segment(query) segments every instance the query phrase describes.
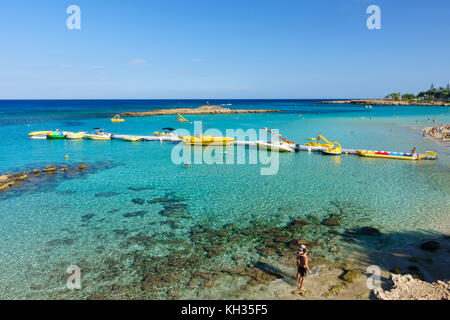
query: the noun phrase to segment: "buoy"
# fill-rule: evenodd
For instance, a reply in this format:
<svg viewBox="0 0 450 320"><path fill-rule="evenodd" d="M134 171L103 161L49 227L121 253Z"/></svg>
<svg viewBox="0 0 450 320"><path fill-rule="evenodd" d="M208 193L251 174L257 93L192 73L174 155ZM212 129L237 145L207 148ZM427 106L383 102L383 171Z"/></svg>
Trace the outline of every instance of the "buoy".
<svg viewBox="0 0 450 320"><path fill-rule="evenodd" d="M67 155L64 156L66 157L64 158L69 159L69 156Z"/></svg>

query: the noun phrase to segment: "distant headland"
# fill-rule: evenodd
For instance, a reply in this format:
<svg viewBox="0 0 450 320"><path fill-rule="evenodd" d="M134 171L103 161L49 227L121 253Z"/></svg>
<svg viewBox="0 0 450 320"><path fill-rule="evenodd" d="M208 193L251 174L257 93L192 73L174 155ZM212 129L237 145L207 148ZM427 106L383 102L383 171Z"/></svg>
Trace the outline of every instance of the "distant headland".
<svg viewBox="0 0 450 320"><path fill-rule="evenodd" d="M352 99L350 100L344 100L324 101L320 101L320 103L329 104L346 104L369 105L408 105L429 106L450 106L450 102L440 101L434 101L412 100L402 100L380 99Z"/></svg>
<svg viewBox="0 0 450 320"><path fill-rule="evenodd" d="M166 115L187 114L201 115L206 114L232 114L255 113L280 112L280 110L253 109L235 109L225 108L221 106L215 105L204 105L197 108L176 108L160 109L148 111L140 112L125 112L120 115L125 116L134 117L145 116L149 116Z"/></svg>
<svg viewBox="0 0 450 320"><path fill-rule="evenodd" d="M400 92L392 93L388 95L383 99L355 99L345 100L325 101L321 101L321 103L338 104L350 104L373 105L408 105L431 106L450 106L450 83L445 87L439 87L437 90L432 83L430 90L419 92L417 95L410 93L401 94Z"/></svg>

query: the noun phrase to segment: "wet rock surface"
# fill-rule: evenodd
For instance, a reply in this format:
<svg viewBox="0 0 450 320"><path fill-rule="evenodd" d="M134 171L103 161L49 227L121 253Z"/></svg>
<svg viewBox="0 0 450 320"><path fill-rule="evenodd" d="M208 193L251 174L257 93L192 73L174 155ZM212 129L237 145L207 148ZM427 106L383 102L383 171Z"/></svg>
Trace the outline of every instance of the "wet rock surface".
<svg viewBox="0 0 450 320"><path fill-rule="evenodd" d="M22 194L43 191L41 192L52 191L63 179L71 179L82 178L89 174L94 174L100 170L113 168L120 164L109 161L99 161L99 162L88 164L74 164L69 166L65 165L49 165L41 169L34 169L27 171L17 172L9 174L0 174L0 200L14 196L18 196Z"/></svg>

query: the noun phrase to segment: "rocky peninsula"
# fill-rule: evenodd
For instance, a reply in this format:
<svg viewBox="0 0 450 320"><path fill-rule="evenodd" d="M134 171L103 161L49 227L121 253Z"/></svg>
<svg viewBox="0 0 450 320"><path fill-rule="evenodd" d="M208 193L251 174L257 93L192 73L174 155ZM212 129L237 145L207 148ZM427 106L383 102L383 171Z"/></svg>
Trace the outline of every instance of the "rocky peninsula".
<svg viewBox="0 0 450 320"><path fill-rule="evenodd" d="M121 114L121 116L136 117L150 116L167 115L175 115L179 113L182 114L187 115L191 114L195 115L214 114L233 114L256 113L280 112L280 110L253 109L235 109L225 108L221 106L215 105L204 105L197 108L178 108L158 109L149 111L137 112L125 112Z"/></svg>
<svg viewBox="0 0 450 320"><path fill-rule="evenodd" d="M368 105L407 105L428 106L450 106L450 102L440 101L434 101L412 100L401 100L379 99L352 99L348 100L340 100L320 101L320 103L327 104L345 104Z"/></svg>

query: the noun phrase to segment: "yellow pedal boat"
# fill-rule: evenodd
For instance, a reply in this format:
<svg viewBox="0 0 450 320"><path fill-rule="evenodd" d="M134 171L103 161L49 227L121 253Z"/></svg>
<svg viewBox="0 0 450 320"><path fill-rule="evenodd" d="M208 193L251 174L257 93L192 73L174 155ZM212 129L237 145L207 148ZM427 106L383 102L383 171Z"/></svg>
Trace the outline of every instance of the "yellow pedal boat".
<svg viewBox="0 0 450 320"><path fill-rule="evenodd" d="M233 138L225 137L203 136L198 137L192 136L186 136L188 137L183 137L183 140L185 144L190 145L199 145L203 146L216 145L229 145L234 143L235 139Z"/></svg>
<svg viewBox="0 0 450 320"><path fill-rule="evenodd" d="M120 114L115 115L112 119L111 117L110 121L116 123L123 122L126 120L122 118L120 118Z"/></svg>

